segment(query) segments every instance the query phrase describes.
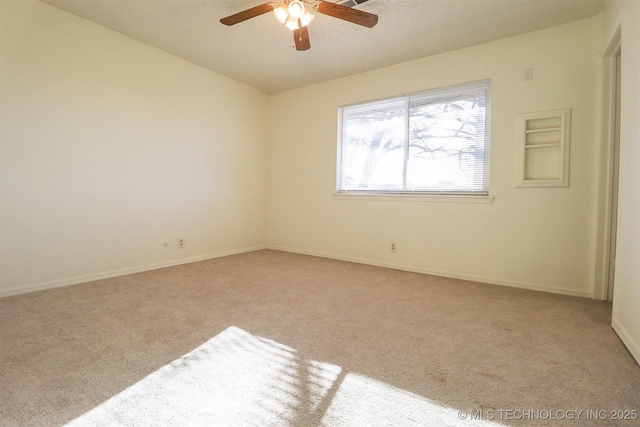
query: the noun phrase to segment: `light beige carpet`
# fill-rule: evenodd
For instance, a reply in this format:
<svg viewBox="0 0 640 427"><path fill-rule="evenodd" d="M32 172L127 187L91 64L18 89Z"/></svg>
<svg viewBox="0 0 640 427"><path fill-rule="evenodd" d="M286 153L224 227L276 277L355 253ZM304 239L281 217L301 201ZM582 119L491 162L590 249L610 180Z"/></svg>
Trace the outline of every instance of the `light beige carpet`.
<svg viewBox="0 0 640 427"><path fill-rule="evenodd" d="M339 366L312 360L300 360L295 349L264 338L254 336L236 327L230 327L193 351L153 373L67 425L71 427L88 426L141 426L145 425L168 426L229 426L233 425L274 426L295 424L314 425L389 425L412 426L494 425L480 420L463 419L455 409L444 407L421 397L355 373L346 372Z"/></svg>
<svg viewBox="0 0 640 427"><path fill-rule="evenodd" d="M640 421L614 421L611 416L640 410L640 369L611 329L609 303L460 281L274 251L261 251L156 271L2 299L0 303L0 425L7 426L66 425L275 425L279 426L404 425L546 425L579 426L640 425Z"/></svg>

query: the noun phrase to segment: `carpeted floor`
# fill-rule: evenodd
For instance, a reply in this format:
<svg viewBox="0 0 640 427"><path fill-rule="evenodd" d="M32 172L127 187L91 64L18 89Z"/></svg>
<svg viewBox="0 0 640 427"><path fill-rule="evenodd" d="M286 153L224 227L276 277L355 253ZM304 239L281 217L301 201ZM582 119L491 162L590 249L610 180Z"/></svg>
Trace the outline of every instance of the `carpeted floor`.
<svg viewBox="0 0 640 427"><path fill-rule="evenodd" d="M487 425L640 426L640 369L610 327L611 305L604 302L429 276L294 254L265 250L150 272L0 299L0 425L10 426L101 425L265 425L300 426L365 425ZM615 416L634 420L613 420Z"/></svg>

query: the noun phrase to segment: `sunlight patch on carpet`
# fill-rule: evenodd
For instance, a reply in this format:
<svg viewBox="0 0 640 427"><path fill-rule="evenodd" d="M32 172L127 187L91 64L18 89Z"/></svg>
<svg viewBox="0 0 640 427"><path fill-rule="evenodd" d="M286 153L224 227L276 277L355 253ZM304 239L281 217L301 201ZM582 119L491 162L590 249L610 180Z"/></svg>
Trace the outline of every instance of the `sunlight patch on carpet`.
<svg viewBox="0 0 640 427"><path fill-rule="evenodd" d="M456 409L441 406L423 397L356 373L346 372L337 365L300 358L296 350L271 340L253 335L233 325L192 351L163 367L71 422L66 426L109 426L178 425L201 426L219 425L232 426L278 426L317 425L321 426L384 425L420 426L427 425L456 426L495 426L499 424L476 420L461 420Z"/></svg>

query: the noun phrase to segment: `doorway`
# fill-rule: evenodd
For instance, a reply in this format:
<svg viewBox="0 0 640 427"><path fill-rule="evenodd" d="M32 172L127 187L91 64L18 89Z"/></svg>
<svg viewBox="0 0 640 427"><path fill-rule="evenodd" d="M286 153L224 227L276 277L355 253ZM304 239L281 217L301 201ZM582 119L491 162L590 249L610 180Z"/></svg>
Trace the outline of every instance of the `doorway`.
<svg viewBox="0 0 640 427"><path fill-rule="evenodd" d="M598 190L598 207L595 282L593 299L612 301L614 297L617 233L619 173L621 134L622 92L621 88L622 78L622 52L621 26L618 26L609 39L609 43L603 55L604 77L603 105L602 138L600 148L600 164Z"/></svg>
<svg viewBox="0 0 640 427"><path fill-rule="evenodd" d="M613 298L615 281L616 246L617 232L618 202L619 176L620 150L621 100L621 49L619 41L618 43L613 62L615 70L612 74L614 81L612 85L614 89L613 94L612 116L613 124L612 146L611 185L610 192L611 196L609 234L609 251L608 270L606 286L607 290L607 301L612 302Z"/></svg>

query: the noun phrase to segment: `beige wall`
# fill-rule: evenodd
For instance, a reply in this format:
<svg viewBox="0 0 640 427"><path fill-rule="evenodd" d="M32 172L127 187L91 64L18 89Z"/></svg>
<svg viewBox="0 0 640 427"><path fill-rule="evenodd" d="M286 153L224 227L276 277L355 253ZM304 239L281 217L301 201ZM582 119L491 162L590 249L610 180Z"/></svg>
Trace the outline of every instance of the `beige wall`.
<svg viewBox="0 0 640 427"><path fill-rule="evenodd" d="M607 3L603 17L603 51L608 44L617 27L621 27L622 69L622 89L620 159L620 183L615 282L612 325L636 359L640 364L640 136L640 1L613 1Z"/></svg>
<svg viewBox="0 0 640 427"><path fill-rule="evenodd" d="M2 1L1 115L1 209L0 290L4 295L174 264L260 247L265 245L266 121L267 96L261 92L42 3L31 1ZM177 249L177 237L186 238L185 249Z"/></svg>
<svg viewBox="0 0 640 427"><path fill-rule="evenodd" d="M270 247L487 282L591 297L593 292L597 193L597 158L599 150L599 126L601 62L601 17L594 17L545 30L526 34L270 96L270 125L268 159L268 243ZM490 194L496 197L492 204L448 203L438 201L358 200L335 197L337 110L341 105L478 80L493 79L490 172ZM520 113L572 108L570 188L518 188L519 137L516 117ZM534 81L523 82L524 67L533 67ZM388 252L391 241L398 244L397 254Z"/></svg>

